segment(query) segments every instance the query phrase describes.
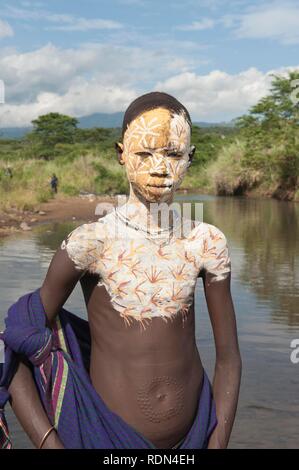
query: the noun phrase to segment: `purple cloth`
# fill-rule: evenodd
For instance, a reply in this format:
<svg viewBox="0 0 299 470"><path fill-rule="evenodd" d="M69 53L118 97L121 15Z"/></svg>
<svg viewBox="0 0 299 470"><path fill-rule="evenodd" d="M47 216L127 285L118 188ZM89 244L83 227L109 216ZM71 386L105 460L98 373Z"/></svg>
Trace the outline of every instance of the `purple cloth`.
<svg viewBox="0 0 299 470"><path fill-rule="evenodd" d="M155 449L154 445L120 417L109 409L94 388L89 377L90 343L90 334L88 321L83 320L64 309L61 310L57 318L57 328L49 329L46 325L46 317L38 289L32 293L26 294L10 307L5 322L6 329L0 336L5 344L5 363L0 365L0 410L4 407L9 398L8 388L17 366L20 354L29 359L33 376L42 402L52 425L54 425L65 448L122 449ZM217 423L215 408L210 382L205 372L195 420L184 440L180 445L179 449L199 449L207 447L208 439ZM0 421L5 424L0 427L0 446L9 448L9 436L5 421L4 411L0 411Z"/></svg>

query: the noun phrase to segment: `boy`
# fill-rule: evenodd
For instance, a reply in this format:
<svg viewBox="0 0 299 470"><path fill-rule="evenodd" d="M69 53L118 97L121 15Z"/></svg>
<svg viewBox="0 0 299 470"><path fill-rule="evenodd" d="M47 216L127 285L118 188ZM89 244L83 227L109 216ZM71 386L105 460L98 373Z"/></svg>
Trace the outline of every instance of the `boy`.
<svg viewBox="0 0 299 470"><path fill-rule="evenodd" d="M66 239L53 257L45 280L40 290L40 296L48 327L52 329L54 340L49 336L33 355L30 342L31 357L40 385L39 389L47 415L40 403L28 365L22 362L9 387L14 410L19 420L36 445L55 448L68 447L82 447L151 448L225 448L228 443L236 411L241 369L234 310L230 289L230 260L225 235L216 227L207 223L191 224L171 208L174 194L191 163L195 148L190 144L191 122L187 109L173 97L164 93L155 92L138 97L125 112L123 127L123 143L116 144L119 163L125 167L130 186L128 201L96 222L79 226ZM87 379L73 368L73 364L64 352L64 343L72 340L67 331L69 323L63 319L61 308L79 280L82 287L88 312L90 353L86 367L93 390L85 383ZM213 398L210 384L202 366L195 339L194 289L197 277L202 277L216 344L216 364L213 385ZM158 219L151 207L162 203L171 217ZM65 383L55 393L56 383ZM81 411L72 404L72 395ZM44 398L47 388L51 400ZM70 420L71 413L76 413L76 419ZM62 324L56 322L61 316Z"/></svg>

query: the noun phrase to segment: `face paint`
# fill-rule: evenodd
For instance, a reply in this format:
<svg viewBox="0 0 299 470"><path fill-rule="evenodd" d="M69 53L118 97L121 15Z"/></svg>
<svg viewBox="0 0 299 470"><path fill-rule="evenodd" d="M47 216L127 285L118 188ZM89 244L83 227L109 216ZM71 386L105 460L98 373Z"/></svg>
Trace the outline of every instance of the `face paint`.
<svg viewBox="0 0 299 470"><path fill-rule="evenodd" d="M126 165L126 170L129 182L135 193L149 202L162 202L171 200L174 193L181 183L189 165L190 137L190 127L187 121L183 115L173 114L168 110L163 108L157 108L152 110L145 112L132 121L125 132L123 148L123 159Z"/></svg>

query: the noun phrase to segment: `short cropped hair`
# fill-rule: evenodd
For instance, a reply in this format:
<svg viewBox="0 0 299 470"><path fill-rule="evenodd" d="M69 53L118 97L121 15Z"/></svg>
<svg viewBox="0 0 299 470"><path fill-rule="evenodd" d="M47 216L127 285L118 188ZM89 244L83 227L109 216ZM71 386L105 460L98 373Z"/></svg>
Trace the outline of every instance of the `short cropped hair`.
<svg viewBox="0 0 299 470"><path fill-rule="evenodd" d="M191 119L189 113L183 104L180 103L177 99L170 95L166 93L162 92L150 92L139 97L132 102L127 109L124 115L122 129L122 137L123 137L130 123L140 115L145 112L159 107L165 108L177 114L183 114L191 128L192 126Z"/></svg>

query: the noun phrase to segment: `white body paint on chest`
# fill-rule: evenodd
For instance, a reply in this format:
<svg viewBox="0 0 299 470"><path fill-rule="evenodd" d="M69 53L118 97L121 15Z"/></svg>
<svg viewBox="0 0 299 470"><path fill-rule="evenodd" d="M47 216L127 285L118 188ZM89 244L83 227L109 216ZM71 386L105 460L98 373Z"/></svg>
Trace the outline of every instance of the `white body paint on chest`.
<svg viewBox="0 0 299 470"><path fill-rule="evenodd" d="M148 239L132 228L122 223L117 224L117 236L115 236L115 225L118 220L114 210L97 222L80 226L69 235L67 241L62 243L62 248L67 250L68 254L78 269L95 273L99 275L99 285L104 285L110 295L113 306L120 314L128 326L135 320L139 320L144 327L152 317L159 317L166 321L171 320L177 315L181 315L183 323L193 302L196 280L201 269L206 269L214 275L215 280L224 279L230 270L230 260L225 236L219 229L212 225L201 222L184 238L178 238L174 235L168 242L160 246Z"/></svg>

